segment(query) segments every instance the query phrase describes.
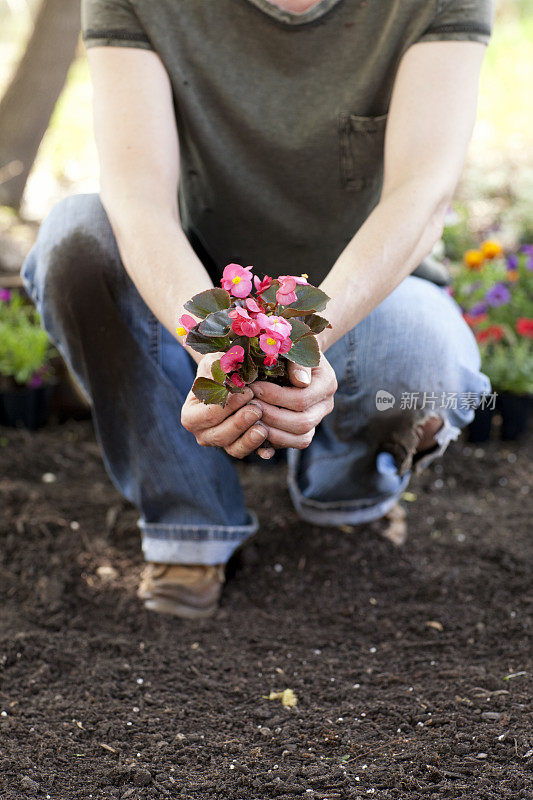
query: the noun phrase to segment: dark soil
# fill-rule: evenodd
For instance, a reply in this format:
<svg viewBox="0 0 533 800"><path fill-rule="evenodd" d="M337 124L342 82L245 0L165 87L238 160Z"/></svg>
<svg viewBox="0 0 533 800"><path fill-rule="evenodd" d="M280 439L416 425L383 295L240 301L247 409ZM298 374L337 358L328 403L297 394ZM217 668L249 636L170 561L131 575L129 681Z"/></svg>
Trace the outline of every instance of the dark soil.
<svg viewBox="0 0 533 800"><path fill-rule="evenodd" d="M476 799L533 798L532 651L529 630L533 600L532 567L533 456L530 439L520 444L453 445L444 461L413 482L406 500L411 536L401 551L367 528L351 532L307 526L296 519L284 487L283 467L242 466L245 485L263 523L259 536L241 553L217 618L197 624L145 612L134 595L142 564L135 512L118 496L105 475L89 423L70 423L33 434L5 429L0 430L1 621L0 626L0 799L13 800L30 797L70 800L77 798L156 798L258 800L269 798ZM298 703L293 709L265 697L288 687L296 692Z"/></svg>

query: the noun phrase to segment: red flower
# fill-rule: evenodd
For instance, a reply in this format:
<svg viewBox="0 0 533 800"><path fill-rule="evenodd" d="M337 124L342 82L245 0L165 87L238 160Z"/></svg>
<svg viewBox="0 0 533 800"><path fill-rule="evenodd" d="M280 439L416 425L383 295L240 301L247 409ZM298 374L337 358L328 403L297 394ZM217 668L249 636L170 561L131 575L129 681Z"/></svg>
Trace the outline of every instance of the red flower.
<svg viewBox="0 0 533 800"><path fill-rule="evenodd" d="M256 276L254 276L254 284L257 294L259 295L268 288L272 283L272 277L266 276L261 280Z"/></svg>
<svg viewBox="0 0 533 800"><path fill-rule="evenodd" d="M504 331L502 327L498 325L490 325L485 329L477 333L476 336L478 343L483 343L496 342L501 340L504 335Z"/></svg>
<svg viewBox="0 0 533 800"><path fill-rule="evenodd" d="M528 338L533 338L533 318L528 318L522 317L517 320L516 325L516 330L519 335Z"/></svg>
<svg viewBox="0 0 533 800"><path fill-rule="evenodd" d="M235 372L231 375L230 379L232 383L236 386L241 388L245 386L244 380L241 377L237 372Z"/></svg>

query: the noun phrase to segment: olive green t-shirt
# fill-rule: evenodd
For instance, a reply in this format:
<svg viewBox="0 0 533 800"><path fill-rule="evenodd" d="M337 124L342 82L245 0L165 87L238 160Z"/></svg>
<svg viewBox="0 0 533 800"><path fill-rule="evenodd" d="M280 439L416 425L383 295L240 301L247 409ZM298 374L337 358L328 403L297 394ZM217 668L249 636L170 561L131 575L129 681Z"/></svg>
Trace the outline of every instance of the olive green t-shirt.
<svg viewBox="0 0 533 800"><path fill-rule="evenodd" d="M101 46L130 47L153 50L161 57L172 85L180 147L179 207L184 230L197 250L211 265L214 279L229 261L254 265L258 272L272 275L308 273L311 283L319 283L379 200L382 182L384 135L394 80L402 54L417 41L464 40L488 43L493 17L493 0L322 0L303 13L287 12L265 0L82 0L83 37L87 47Z"/></svg>

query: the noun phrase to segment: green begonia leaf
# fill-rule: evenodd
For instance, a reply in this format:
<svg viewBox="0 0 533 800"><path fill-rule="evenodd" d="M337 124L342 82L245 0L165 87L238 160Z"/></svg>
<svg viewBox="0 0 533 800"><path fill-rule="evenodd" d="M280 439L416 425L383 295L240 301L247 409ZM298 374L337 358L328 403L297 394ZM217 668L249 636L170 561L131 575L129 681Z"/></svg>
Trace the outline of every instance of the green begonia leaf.
<svg viewBox="0 0 533 800"><path fill-rule="evenodd" d="M229 293L225 290L219 287L206 290L196 295L184 305L185 309L196 316L203 319L212 313L224 309L228 309L231 301Z"/></svg>
<svg viewBox="0 0 533 800"><path fill-rule="evenodd" d="M199 377L193 382L192 390L196 397L204 404L217 404L225 406L229 393L228 389L224 386L215 381L205 377Z"/></svg>
<svg viewBox="0 0 533 800"><path fill-rule="evenodd" d="M312 335L305 335L295 343L284 357L293 362L302 366L311 367L318 366L320 359L320 354L318 344L316 338Z"/></svg>

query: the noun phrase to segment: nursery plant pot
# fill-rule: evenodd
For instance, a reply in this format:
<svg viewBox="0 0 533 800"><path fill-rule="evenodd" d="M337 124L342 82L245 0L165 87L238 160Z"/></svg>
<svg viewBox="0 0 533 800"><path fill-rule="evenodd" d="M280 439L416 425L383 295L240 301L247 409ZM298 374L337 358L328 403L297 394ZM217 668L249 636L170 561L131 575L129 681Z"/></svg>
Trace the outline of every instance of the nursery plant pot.
<svg viewBox="0 0 533 800"><path fill-rule="evenodd" d="M24 427L30 430L35 430L45 425L49 416L52 396L54 387L50 383L36 388L21 387L0 391L0 424L10 427Z"/></svg>
<svg viewBox="0 0 533 800"><path fill-rule="evenodd" d="M468 443L481 443L486 442L490 439L492 424L494 413L494 409L490 408L480 408L476 409L474 418L468 427L467 436Z"/></svg>
<svg viewBox="0 0 533 800"><path fill-rule="evenodd" d="M516 395L511 393L503 392L498 396L498 404L502 416L501 437L502 440L510 441L518 439L527 430L529 413L531 408L531 398L527 395Z"/></svg>

